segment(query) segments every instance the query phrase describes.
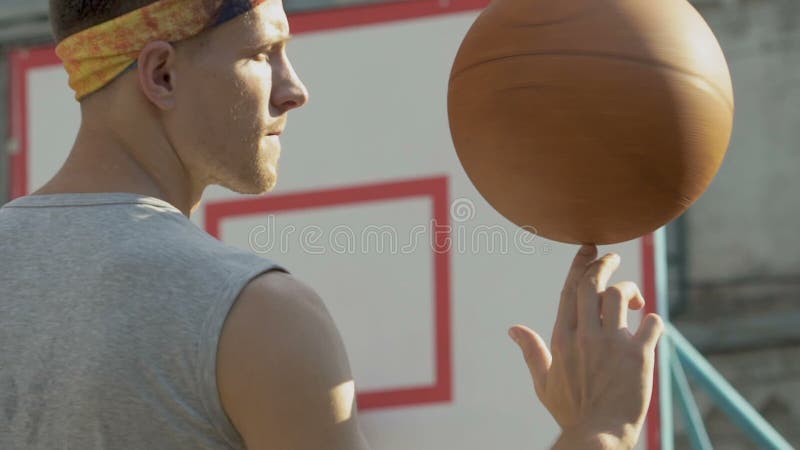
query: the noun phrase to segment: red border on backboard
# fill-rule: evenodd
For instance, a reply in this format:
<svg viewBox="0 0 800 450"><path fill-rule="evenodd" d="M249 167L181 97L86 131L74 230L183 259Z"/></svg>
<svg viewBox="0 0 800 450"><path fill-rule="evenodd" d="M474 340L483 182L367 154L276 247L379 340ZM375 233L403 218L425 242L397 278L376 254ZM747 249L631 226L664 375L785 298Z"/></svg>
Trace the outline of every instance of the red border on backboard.
<svg viewBox="0 0 800 450"><path fill-rule="evenodd" d="M52 47L42 47L44 48L24 49L12 51L9 59L10 73L9 105L10 117L9 137L14 141L14 150L9 158L10 173L9 186L10 199L13 199L27 194L28 174L28 151L29 147L28 124L27 73L34 68L45 66L60 66L61 63Z"/></svg>
<svg viewBox="0 0 800 450"><path fill-rule="evenodd" d="M293 34L359 26L385 23L410 19L417 19L425 17L477 10L486 7L491 0L407 0L346 7L317 11L296 13L289 15L290 26Z"/></svg>
<svg viewBox="0 0 800 450"><path fill-rule="evenodd" d="M424 178L275 195L208 202L205 206L205 227L210 234L220 239L220 228L223 221L235 217L350 205L372 202L382 202L415 197L426 197L432 199L433 280L435 355L435 379L432 385L374 391L358 392L357 403L360 409L367 409L449 402L452 400L452 372L450 292L450 254L451 246L448 210L448 180L446 176Z"/></svg>
<svg viewBox="0 0 800 450"><path fill-rule="evenodd" d="M289 18L293 33L297 34L377 24L480 9L486 6L490 0L412 0L293 14ZM27 194L29 136L28 138L27 73L35 67L61 65L52 47L17 50L10 53L10 137L16 141L16 148L10 159L10 195L12 199ZM654 254L652 235L642 237L642 270L644 295L649 300L646 308L647 312L655 312L656 302L667 299L656 299ZM647 417L647 450L660 450L660 416L658 392L658 372L656 368L652 400ZM373 402L374 398L367 396L359 401Z"/></svg>
<svg viewBox="0 0 800 450"><path fill-rule="evenodd" d="M642 249L642 286L643 294L647 301L644 310L645 314L657 312L657 302L669 300L658 298L656 286L656 258L654 237L652 233L641 237ZM650 405L646 417L646 449L651 450L661 450L661 422L659 388L659 368L658 359L656 355L654 366L654 379ZM660 350L660 345L656 351Z"/></svg>

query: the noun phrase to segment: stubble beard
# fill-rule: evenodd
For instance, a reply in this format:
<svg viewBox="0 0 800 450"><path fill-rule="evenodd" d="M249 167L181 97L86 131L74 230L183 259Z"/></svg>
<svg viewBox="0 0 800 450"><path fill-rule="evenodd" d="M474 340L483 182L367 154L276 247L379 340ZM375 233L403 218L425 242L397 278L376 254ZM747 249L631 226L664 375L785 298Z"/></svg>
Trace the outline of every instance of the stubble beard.
<svg viewBox="0 0 800 450"><path fill-rule="evenodd" d="M251 158L247 158L241 162L238 169L227 177L227 182L220 183L225 187L237 193L250 195L267 193L273 189L277 183L278 161L280 153L280 148L263 147L259 146L259 148Z"/></svg>

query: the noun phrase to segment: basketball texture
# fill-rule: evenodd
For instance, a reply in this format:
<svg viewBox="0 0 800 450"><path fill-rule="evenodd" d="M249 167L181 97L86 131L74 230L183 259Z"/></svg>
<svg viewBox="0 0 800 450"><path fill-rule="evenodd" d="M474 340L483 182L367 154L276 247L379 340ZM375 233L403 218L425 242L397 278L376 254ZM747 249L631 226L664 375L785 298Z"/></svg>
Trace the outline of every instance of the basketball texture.
<svg viewBox="0 0 800 450"><path fill-rule="evenodd" d="M680 215L704 192L719 169L728 146L733 125L734 103L730 74L720 46L702 16L685 0L494 0L477 19L464 39L454 61L449 82L448 109L451 133L459 159L478 191L497 211L519 226L529 227L543 237L567 243L609 244L633 239L652 231Z"/></svg>

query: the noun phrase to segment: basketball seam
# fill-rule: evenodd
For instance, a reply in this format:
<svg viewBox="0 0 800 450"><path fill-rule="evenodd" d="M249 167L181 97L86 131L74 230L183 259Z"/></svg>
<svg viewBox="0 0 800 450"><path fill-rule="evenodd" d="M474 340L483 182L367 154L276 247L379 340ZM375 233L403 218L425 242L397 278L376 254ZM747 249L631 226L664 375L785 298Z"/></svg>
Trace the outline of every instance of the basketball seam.
<svg viewBox="0 0 800 450"><path fill-rule="evenodd" d="M582 57L611 59L617 61L629 62L641 65L652 65L669 70L700 80L710 88L722 101L729 109L732 114L734 110L734 106L721 89L701 75L678 67L654 60L629 56L614 54L567 51L550 51L546 52L531 52L497 57L471 64L465 67L458 72L450 74L450 82L461 76L466 72L482 65L503 60L523 57L538 56L565 56Z"/></svg>

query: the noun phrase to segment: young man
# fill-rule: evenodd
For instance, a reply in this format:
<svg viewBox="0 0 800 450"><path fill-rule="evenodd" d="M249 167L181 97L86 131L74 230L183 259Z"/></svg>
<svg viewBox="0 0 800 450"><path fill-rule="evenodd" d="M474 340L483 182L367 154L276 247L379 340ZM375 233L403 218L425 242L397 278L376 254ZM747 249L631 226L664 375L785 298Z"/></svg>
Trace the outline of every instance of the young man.
<svg viewBox="0 0 800 450"><path fill-rule="evenodd" d="M308 95L287 58L288 23L280 0L51 0L52 25L82 113L81 127L69 157L58 173L35 194L14 200L0 210L0 405L0 448L245 448L259 450L367 450L359 425L351 373L342 340L320 297L273 262L226 246L199 230L187 218L209 185L218 184L242 193L264 193L275 185L281 134L289 111L305 104ZM627 310L642 308L643 300L635 284L628 282L606 287L620 260L613 254L598 259L595 246L583 246L575 257L563 289L550 352L541 337L522 325L509 330L524 354L537 394L564 430L554 449L628 449L639 436L651 392L654 348L663 326L657 316L647 316L635 334L627 332Z"/></svg>

